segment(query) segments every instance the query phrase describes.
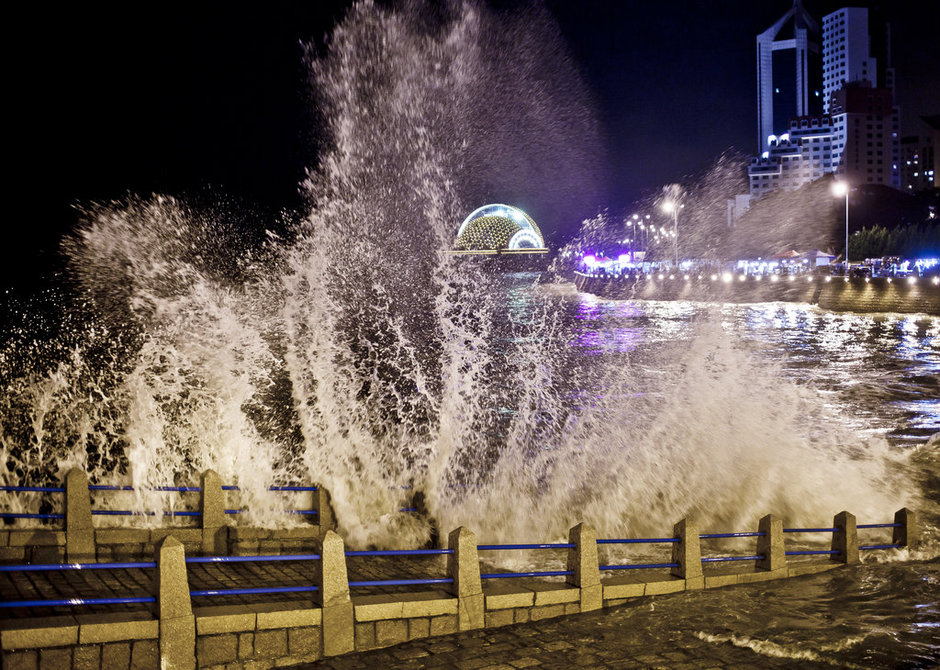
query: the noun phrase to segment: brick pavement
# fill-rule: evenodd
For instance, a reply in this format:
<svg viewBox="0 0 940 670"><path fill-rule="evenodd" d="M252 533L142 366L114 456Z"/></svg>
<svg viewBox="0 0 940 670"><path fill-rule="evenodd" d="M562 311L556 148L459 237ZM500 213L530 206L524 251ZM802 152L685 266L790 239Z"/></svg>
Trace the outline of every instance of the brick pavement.
<svg viewBox="0 0 940 670"><path fill-rule="evenodd" d="M629 604L583 614L418 640L383 649L331 658L311 664L295 666L296 670L356 670L360 668L379 667L388 670L425 668L463 670L515 670L525 668L667 668L671 670L782 668L832 668L831 664L762 655L744 647L706 642L687 627L679 630L669 616L655 616L654 599L643 598ZM655 604L695 607L695 598L707 597L707 592L689 592L682 594L655 596Z"/></svg>

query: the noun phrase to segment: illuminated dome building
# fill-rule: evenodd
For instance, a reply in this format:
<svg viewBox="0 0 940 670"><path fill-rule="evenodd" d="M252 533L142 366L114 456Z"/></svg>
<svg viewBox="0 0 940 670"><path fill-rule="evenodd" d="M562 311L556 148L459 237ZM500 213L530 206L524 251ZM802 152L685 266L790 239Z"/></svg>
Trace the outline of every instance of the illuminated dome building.
<svg viewBox="0 0 940 670"><path fill-rule="evenodd" d="M459 253L543 253L547 252L540 230L532 219L524 212L516 207L500 204L491 204L479 208L470 214L463 222L458 231L454 250Z"/></svg>

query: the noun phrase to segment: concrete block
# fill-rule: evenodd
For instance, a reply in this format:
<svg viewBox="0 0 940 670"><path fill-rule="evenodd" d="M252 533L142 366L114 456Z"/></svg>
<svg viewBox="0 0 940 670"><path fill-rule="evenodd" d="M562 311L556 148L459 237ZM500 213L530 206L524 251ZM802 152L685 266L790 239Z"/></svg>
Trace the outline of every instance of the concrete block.
<svg viewBox="0 0 940 670"><path fill-rule="evenodd" d="M0 547L0 560L6 561L25 562L25 547Z"/></svg>
<svg viewBox="0 0 940 670"><path fill-rule="evenodd" d="M195 616L196 624L196 631L199 636L241 632L255 630L257 614L252 611L243 611L249 608L242 606L228 607L197 608ZM209 613L205 610L215 610Z"/></svg>
<svg viewBox="0 0 940 670"><path fill-rule="evenodd" d="M564 605L565 612L564 610L565 615L572 615L581 613L580 607L580 603L576 602L574 603L568 603Z"/></svg>
<svg viewBox="0 0 940 670"><path fill-rule="evenodd" d="M449 577L453 579L452 592L458 599L458 626L461 631L481 628L484 624L484 605L476 538L474 534L465 527L460 527L451 532L448 539L448 547L454 552L448 556L447 572Z"/></svg>
<svg viewBox="0 0 940 670"><path fill-rule="evenodd" d="M217 546L215 541L222 538L220 533L215 532L226 526L225 503L225 493L222 489L222 484L219 476L214 470L208 469L201 476L201 498L200 502L201 520L201 526L203 530L203 551L210 554L219 554L224 553L224 547Z"/></svg>
<svg viewBox="0 0 940 670"><path fill-rule="evenodd" d="M159 623L156 619L133 620L126 616L102 615L96 615L113 621L85 621L90 615L79 615L79 644L96 644L123 641L151 639L157 639L159 635Z"/></svg>
<svg viewBox="0 0 940 670"><path fill-rule="evenodd" d="M339 535L332 531L327 531L321 544L321 560L314 563L320 567L320 601L324 607L349 603L350 599L344 544Z"/></svg>
<svg viewBox="0 0 940 670"><path fill-rule="evenodd" d="M86 646L79 646L74 648L73 653L72 670L100 670L101 664L101 645L90 645Z"/></svg>
<svg viewBox="0 0 940 670"><path fill-rule="evenodd" d="M430 636L447 635L457 632L458 626L457 615L444 615L437 617L432 617L430 623Z"/></svg>
<svg viewBox="0 0 940 670"><path fill-rule="evenodd" d="M704 588L718 588L737 584L739 575L735 574L729 574L725 575L721 575L705 576L704 581Z"/></svg>
<svg viewBox="0 0 940 670"><path fill-rule="evenodd" d="M678 563L679 567L671 569L671 574L684 579L698 577L702 575L700 543L697 525L687 518L674 525L673 536L681 541L672 544L672 563Z"/></svg>
<svg viewBox="0 0 940 670"><path fill-rule="evenodd" d="M513 610L514 618L515 623L524 623L530 621L530 614L531 608L518 608Z"/></svg>
<svg viewBox="0 0 940 670"><path fill-rule="evenodd" d="M310 655L318 657L322 654L321 635L320 627L298 627L288 629L288 651L291 656L301 655L306 656Z"/></svg>
<svg viewBox="0 0 940 670"><path fill-rule="evenodd" d="M408 618L408 639L410 640L426 638L430 636L430 617Z"/></svg>
<svg viewBox="0 0 940 670"><path fill-rule="evenodd" d="M645 583L611 583L603 585L603 600L630 598L639 597L644 595Z"/></svg>
<svg viewBox="0 0 940 670"><path fill-rule="evenodd" d="M745 573L738 575L738 583L743 584L760 582L773 580L788 577L788 569L785 567L773 571L749 573Z"/></svg>
<svg viewBox="0 0 940 670"><path fill-rule="evenodd" d="M5 650L36 649L34 648L77 645L78 641L78 628L77 621L72 617L49 617L7 620L2 622L2 630L0 630L0 647Z"/></svg>
<svg viewBox="0 0 940 670"><path fill-rule="evenodd" d="M38 666L38 652L34 650L27 650L23 651L8 652L4 651L2 657L2 667L6 670L37 670Z"/></svg>
<svg viewBox="0 0 940 670"><path fill-rule="evenodd" d="M287 634L287 630L267 630L256 632L254 642L255 656L264 659L272 659L287 655L288 649Z"/></svg>
<svg viewBox="0 0 940 670"><path fill-rule="evenodd" d="M236 634L228 634L200 636L196 642L196 655L199 667L201 668L233 662L237 659L238 639Z"/></svg>
<svg viewBox="0 0 940 670"><path fill-rule="evenodd" d="M694 577L696 578L685 579L685 590L700 590L705 588L704 580L704 576Z"/></svg>
<svg viewBox="0 0 940 670"><path fill-rule="evenodd" d="M87 473L78 468L73 468L68 471L65 480L65 504L66 554L68 562L79 562L95 559L95 532L92 519Z"/></svg>
<svg viewBox="0 0 940 670"><path fill-rule="evenodd" d="M397 620L388 620L376 621L375 625L376 637L376 643L381 646L399 644L408 640L408 630L407 621L400 619Z"/></svg>
<svg viewBox="0 0 940 670"><path fill-rule="evenodd" d="M121 642L119 643L110 643L102 645L101 670L127 670L130 664L130 643Z"/></svg>
<svg viewBox="0 0 940 670"><path fill-rule="evenodd" d="M533 591L520 591L488 594L485 597L486 610L510 609L520 607L530 607L534 605L535 599L535 595Z"/></svg>
<svg viewBox="0 0 940 670"><path fill-rule="evenodd" d="M788 569L788 576L793 577L819 573L831 570L841 566L841 563L837 563L827 562L828 563L814 564L810 563L799 565L791 565Z"/></svg>
<svg viewBox="0 0 940 670"><path fill-rule="evenodd" d="M201 546L203 533L202 528L155 528L150 530L150 539L149 541L158 545L162 541L168 537L172 536L182 543L190 546L197 547Z"/></svg>
<svg viewBox="0 0 940 670"><path fill-rule="evenodd" d="M302 609L279 610L267 612L259 611L257 615L257 629L261 630L281 628L288 628L302 626L320 626L322 622L322 610L318 608L306 608Z"/></svg>
<svg viewBox="0 0 940 670"><path fill-rule="evenodd" d="M355 651L364 651L376 648L375 631L375 622L355 623Z"/></svg>
<svg viewBox="0 0 940 670"><path fill-rule="evenodd" d="M150 533L149 529L100 528L95 530L95 537L98 544L118 545L139 544L143 544L149 541Z"/></svg>
<svg viewBox="0 0 940 670"><path fill-rule="evenodd" d="M161 542L157 557L158 568L156 581L158 610L161 619L172 619L192 616L191 601L185 561L185 553L182 543L174 537L167 537Z"/></svg>
<svg viewBox="0 0 940 670"><path fill-rule="evenodd" d="M917 514L907 508L903 508L895 513L894 522L902 525L893 529L892 538L892 543L912 548L918 547L920 543L920 526Z"/></svg>
<svg viewBox="0 0 940 670"><path fill-rule="evenodd" d="M351 601L322 608L323 656L335 656L353 651L355 647L353 605Z"/></svg>
<svg viewBox="0 0 940 670"><path fill-rule="evenodd" d="M250 658L254 655L254 633L251 632L238 633L238 658L242 660Z"/></svg>
<svg viewBox="0 0 940 670"><path fill-rule="evenodd" d="M39 650L39 670L61 670L70 668L72 664L72 647L60 647L58 648L44 648Z"/></svg>
<svg viewBox="0 0 940 670"><path fill-rule="evenodd" d="M834 517L833 526L839 530L832 534L832 540L831 549L841 552L830 557L832 561L848 564L856 564L860 562L857 535L856 516L844 510Z"/></svg>
<svg viewBox="0 0 940 670"><path fill-rule="evenodd" d="M331 502L331 497L328 491L321 484L317 484L318 491L314 494L315 506L318 511L317 520L321 532L327 530L335 530L336 526L335 517Z"/></svg>
<svg viewBox="0 0 940 670"><path fill-rule="evenodd" d="M403 618L430 617L458 613L458 599L449 597L438 597L419 598L411 599L402 601L402 614Z"/></svg>
<svg viewBox="0 0 940 670"><path fill-rule="evenodd" d="M624 598L616 598L605 601L605 607L614 607L625 604L628 600Z"/></svg>
<svg viewBox="0 0 940 670"><path fill-rule="evenodd" d="M485 614L485 619L486 627L496 627L514 624L514 612L510 609L504 609L502 610L488 610Z"/></svg>
<svg viewBox="0 0 940 670"><path fill-rule="evenodd" d="M602 603L600 584L600 576L596 537L596 532L584 522L571 528L569 532L569 542L576 546L568 549L567 569L575 573L567 578L568 583L582 589L579 598L581 612L599 609Z"/></svg>
<svg viewBox="0 0 940 670"><path fill-rule="evenodd" d="M644 593L645 596L681 592L685 590L685 580L681 579L677 580L652 582L646 583Z"/></svg>
<svg viewBox="0 0 940 670"><path fill-rule="evenodd" d="M161 668L176 670L193 670L196 666L195 649L196 643L195 622L194 617L190 615L176 618L161 618L160 623L159 655Z"/></svg>
<svg viewBox="0 0 940 670"><path fill-rule="evenodd" d="M10 548L32 546L62 546L66 545L66 534L61 531L38 530L30 529L10 531L9 542Z"/></svg>
<svg viewBox="0 0 940 670"><path fill-rule="evenodd" d="M375 621L385 619L401 619L403 602L393 595L379 595L377 596L366 596L356 597L353 601L355 608L355 618L356 622Z"/></svg>
<svg viewBox="0 0 940 670"><path fill-rule="evenodd" d="M138 640L133 642L131 652L131 670L149 670L159 667L159 646L157 640Z"/></svg>
<svg viewBox="0 0 940 670"><path fill-rule="evenodd" d="M549 605L572 603L581 601L581 588L558 588L553 585L542 585L534 589L534 605L537 607ZM599 583L593 586L600 593L601 588ZM599 593L596 600L600 600Z"/></svg>
<svg viewBox="0 0 940 670"><path fill-rule="evenodd" d="M756 554L766 557L756 562L756 567L761 570L775 571L786 567L786 562L782 519L773 515L767 515L760 519L758 531L765 534L758 537Z"/></svg>
<svg viewBox="0 0 940 670"><path fill-rule="evenodd" d="M549 606L533 607L530 613L531 620L534 621L557 617L564 615L564 605L547 605Z"/></svg>

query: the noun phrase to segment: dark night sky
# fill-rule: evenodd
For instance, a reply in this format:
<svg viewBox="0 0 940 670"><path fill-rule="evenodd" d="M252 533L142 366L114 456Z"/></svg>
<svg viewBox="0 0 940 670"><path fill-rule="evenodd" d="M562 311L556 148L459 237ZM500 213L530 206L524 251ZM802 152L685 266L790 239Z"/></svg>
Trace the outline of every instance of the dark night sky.
<svg viewBox="0 0 940 670"><path fill-rule="evenodd" d="M321 40L343 13L344 1L320 0L315 2L239 3L129 3L116 9L72 4L63 10L32 7L30 15L9 26L14 35L6 44L8 111L13 113L7 157L16 174L10 187L2 256L2 285L10 285L22 267L46 267L57 252L59 238L76 220L71 204L120 197L128 192L183 194L207 188L240 198L263 211L299 206L297 190L305 166L315 163L315 129L306 95L300 41ZM750 154L756 142L754 37L788 9L789 0L639 2L547 0L592 91L610 154L607 204L617 211L653 188L703 169L722 151L734 146ZM940 56L932 1L883 3L891 23L903 133L917 134L916 116L940 112ZM826 0L806 0L805 5L817 18L845 4Z"/></svg>

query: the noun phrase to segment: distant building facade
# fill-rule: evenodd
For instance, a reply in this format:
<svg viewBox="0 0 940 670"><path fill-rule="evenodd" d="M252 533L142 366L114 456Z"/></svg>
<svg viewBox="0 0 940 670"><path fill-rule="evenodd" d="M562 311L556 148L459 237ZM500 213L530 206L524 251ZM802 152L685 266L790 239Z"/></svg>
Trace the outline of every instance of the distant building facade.
<svg viewBox="0 0 940 670"><path fill-rule="evenodd" d="M820 57L815 72L808 69L814 47L813 36L819 32L817 25L797 0L789 12L769 29L757 36L758 52L759 124L761 155L751 159L748 167L749 195L758 198L777 189L794 190L828 173L834 173L853 184L879 184L901 189L899 110L894 104L894 72L889 62L890 34L887 25L867 9L847 7L825 16L822 20ZM768 88L768 53L792 49L804 67L797 70L794 86L798 92L796 110L784 123L767 108L768 91L779 91L776 78ZM780 39L783 30L792 18L793 39Z"/></svg>
<svg viewBox="0 0 940 670"><path fill-rule="evenodd" d="M803 7L800 0L794 0L792 8L772 26L756 37L757 63L758 152L764 152L768 147L768 137L781 131L790 117L822 112L821 54L819 41L820 33L819 25Z"/></svg>
<svg viewBox="0 0 940 670"><path fill-rule="evenodd" d="M905 192L913 194L934 187L936 183L935 157L933 141L931 137L910 136L901 138L900 146L901 158L900 164L901 188Z"/></svg>

